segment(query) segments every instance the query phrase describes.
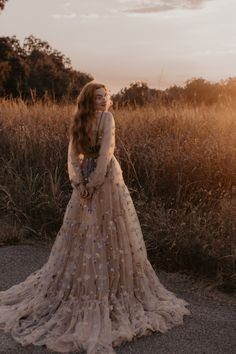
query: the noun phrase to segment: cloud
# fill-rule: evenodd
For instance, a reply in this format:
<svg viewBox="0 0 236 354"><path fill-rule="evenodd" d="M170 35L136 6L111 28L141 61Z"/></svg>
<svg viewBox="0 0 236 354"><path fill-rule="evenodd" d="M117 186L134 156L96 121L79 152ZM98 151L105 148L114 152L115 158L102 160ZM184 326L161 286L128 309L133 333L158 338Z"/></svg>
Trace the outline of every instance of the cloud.
<svg viewBox="0 0 236 354"><path fill-rule="evenodd" d="M83 21L81 22L84 22L90 19L96 19L100 17L100 15L96 13L79 13L73 12L72 8L71 10L72 5L70 1L65 1L62 5L63 8L62 13L55 13L51 15L52 18L57 20L68 19L66 20L79 19Z"/></svg>
<svg viewBox="0 0 236 354"><path fill-rule="evenodd" d="M52 17L55 19L73 19L77 17L77 14L75 13L72 13L68 14L52 14Z"/></svg>
<svg viewBox="0 0 236 354"><path fill-rule="evenodd" d="M119 13L119 10L115 8L114 8L107 9L108 12L112 14L115 14Z"/></svg>
<svg viewBox="0 0 236 354"><path fill-rule="evenodd" d="M79 18L88 19L98 18L101 16L99 14L95 13L91 13L89 14L82 14L78 16Z"/></svg>
<svg viewBox="0 0 236 354"><path fill-rule="evenodd" d="M210 48L210 50L208 49L204 51L196 53L195 55L204 56L221 55L236 54L236 48L231 48L233 49L215 49L211 50Z"/></svg>
<svg viewBox="0 0 236 354"><path fill-rule="evenodd" d="M138 14L139 13L143 14L148 13L156 13L173 10L180 9L188 9L192 10L201 8L202 7L204 3L205 3L211 0L173 0L145 1L137 0L135 1L137 5L133 7L124 9L121 11L128 13L134 13ZM125 0L119 0L119 2L124 3L131 3L131 1Z"/></svg>
<svg viewBox="0 0 236 354"><path fill-rule="evenodd" d="M101 16L95 13L85 14L76 15L78 14L75 13L72 13L68 14L52 14L52 16L53 18L58 20L63 19L72 19L79 18L83 20L91 19L95 19L100 17Z"/></svg>
<svg viewBox="0 0 236 354"><path fill-rule="evenodd" d="M64 5L62 6L67 8L71 6L71 3L70 2L66 2L63 4Z"/></svg>

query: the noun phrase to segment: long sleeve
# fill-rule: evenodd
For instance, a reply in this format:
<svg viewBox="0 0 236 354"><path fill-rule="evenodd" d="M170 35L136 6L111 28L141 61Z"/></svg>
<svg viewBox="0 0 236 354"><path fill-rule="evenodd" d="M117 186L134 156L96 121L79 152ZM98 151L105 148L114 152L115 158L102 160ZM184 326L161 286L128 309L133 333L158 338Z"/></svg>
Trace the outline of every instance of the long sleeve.
<svg viewBox="0 0 236 354"><path fill-rule="evenodd" d="M83 183L84 179L81 171L81 167L80 166L83 160L81 157L83 155L78 155L77 157L72 144L72 138L70 138L68 149L68 173L70 181L76 183Z"/></svg>
<svg viewBox="0 0 236 354"><path fill-rule="evenodd" d="M100 148L95 170L89 177L89 182L85 185L92 188L97 188L103 184L105 177L108 165L113 155L115 147L115 123L114 118L111 112L107 112L104 118L104 122L102 130L102 135Z"/></svg>

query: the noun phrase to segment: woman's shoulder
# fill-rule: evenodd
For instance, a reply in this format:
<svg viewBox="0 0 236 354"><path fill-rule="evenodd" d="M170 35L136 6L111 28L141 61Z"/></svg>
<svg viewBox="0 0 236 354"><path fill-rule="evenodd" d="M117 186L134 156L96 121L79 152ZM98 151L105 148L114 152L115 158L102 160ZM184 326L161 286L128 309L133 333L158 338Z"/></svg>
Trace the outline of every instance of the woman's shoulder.
<svg viewBox="0 0 236 354"><path fill-rule="evenodd" d="M112 113L109 111L104 111L104 115L107 119L111 119L114 118Z"/></svg>
<svg viewBox="0 0 236 354"><path fill-rule="evenodd" d="M113 114L109 111L104 111L103 120L104 118L104 124L110 124L114 123L114 118Z"/></svg>

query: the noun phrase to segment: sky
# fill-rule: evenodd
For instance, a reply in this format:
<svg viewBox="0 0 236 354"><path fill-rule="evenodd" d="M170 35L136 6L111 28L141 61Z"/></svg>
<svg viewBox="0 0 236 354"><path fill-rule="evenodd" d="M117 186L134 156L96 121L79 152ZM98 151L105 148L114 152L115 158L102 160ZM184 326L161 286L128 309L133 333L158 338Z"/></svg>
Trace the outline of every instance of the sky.
<svg viewBox="0 0 236 354"><path fill-rule="evenodd" d="M144 81L151 88L163 89L175 85L183 86L186 80L196 77L200 77L213 82L219 81L236 75L236 0L88 0L84 1L80 0L9 0L0 16L0 36L10 36L15 35L22 43L24 38L32 35L49 43L53 49L58 50L70 58L73 68L92 75L96 81L105 83L113 94L137 81Z"/></svg>

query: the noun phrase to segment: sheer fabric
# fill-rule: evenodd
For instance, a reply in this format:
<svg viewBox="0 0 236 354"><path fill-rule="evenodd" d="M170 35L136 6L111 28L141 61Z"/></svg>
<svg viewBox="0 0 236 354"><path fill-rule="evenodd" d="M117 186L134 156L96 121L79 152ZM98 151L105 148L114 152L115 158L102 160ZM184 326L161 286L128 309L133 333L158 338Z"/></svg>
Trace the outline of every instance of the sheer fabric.
<svg viewBox="0 0 236 354"><path fill-rule="evenodd" d="M99 137L101 146L96 169L90 176L89 185L95 191L91 200L81 199L78 189L74 188L65 212L62 225L56 237L47 262L23 281L0 293L0 329L11 334L13 338L24 346L29 344L46 345L48 349L63 353L85 351L89 354L115 354L115 347L126 341L158 331L164 333L172 327L183 324L183 316L191 314L187 307L188 303L163 286L147 258L147 254L140 225L131 196L124 182L120 165L114 155L115 141L115 124L113 114L105 111ZM81 165L85 156L77 157L70 142L68 149L68 168L69 178L78 182L82 180Z"/></svg>

